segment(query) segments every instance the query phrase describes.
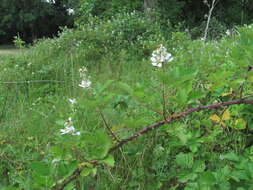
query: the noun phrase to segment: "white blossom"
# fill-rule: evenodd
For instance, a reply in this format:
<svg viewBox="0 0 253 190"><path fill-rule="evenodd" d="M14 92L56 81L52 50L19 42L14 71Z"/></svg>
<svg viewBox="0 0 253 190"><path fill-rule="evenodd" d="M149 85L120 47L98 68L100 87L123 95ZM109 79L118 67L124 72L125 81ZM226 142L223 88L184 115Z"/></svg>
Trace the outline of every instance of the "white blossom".
<svg viewBox="0 0 253 190"><path fill-rule="evenodd" d="M87 69L86 67L82 67L79 69L79 73L80 75L81 81L79 85L79 86L83 88L87 88L90 87L91 83L90 79L89 81L89 76L87 74Z"/></svg>
<svg viewBox="0 0 253 190"><path fill-rule="evenodd" d="M229 35L227 36L231 35L231 31L229 30L227 30L226 33L226 35Z"/></svg>
<svg viewBox="0 0 253 190"><path fill-rule="evenodd" d="M53 159L52 162L54 164L61 161L60 159L56 158L57 159Z"/></svg>
<svg viewBox="0 0 253 190"><path fill-rule="evenodd" d="M55 3L55 0L45 0L45 2L50 3Z"/></svg>
<svg viewBox="0 0 253 190"><path fill-rule="evenodd" d="M75 13L74 9L70 8L68 8L67 11L68 15L71 15Z"/></svg>
<svg viewBox="0 0 253 190"><path fill-rule="evenodd" d="M160 45L157 49L153 51L152 56L150 59L152 63L150 63L154 66L158 67L162 67L162 66L165 62L169 62L173 61L173 57L172 57L171 53L168 53L166 48L162 45Z"/></svg>
<svg viewBox="0 0 253 190"><path fill-rule="evenodd" d="M152 65L156 67L162 67L162 63L152 62Z"/></svg>
<svg viewBox="0 0 253 190"><path fill-rule="evenodd" d="M90 87L91 83L91 81L87 79L86 80L82 80L80 84L78 85L83 88L87 88Z"/></svg>
<svg viewBox="0 0 253 190"><path fill-rule="evenodd" d="M72 105L77 103L76 99L75 98L71 99L73 98L69 98L69 101Z"/></svg>
<svg viewBox="0 0 253 190"><path fill-rule="evenodd" d="M86 78L87 77L86 72L87 72L87 68L85 67L81 67L79 70L80 78Z"/></svg>
<svg viewBox="0 0 253 190"><path fill-rule="evenodd" d="M76 131L75 127L74 129L72 118L68 118L68 120L64 123L64 127L66 128L60 130L61 135L68 134L75 135L79 136L80 134L80 132Z"/></svg>

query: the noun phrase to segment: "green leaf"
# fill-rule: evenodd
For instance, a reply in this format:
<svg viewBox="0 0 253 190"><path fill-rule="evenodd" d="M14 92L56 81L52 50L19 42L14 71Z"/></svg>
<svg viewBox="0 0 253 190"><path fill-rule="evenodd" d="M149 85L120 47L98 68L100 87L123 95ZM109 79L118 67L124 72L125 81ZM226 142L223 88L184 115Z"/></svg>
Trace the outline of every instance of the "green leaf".
<svg viewBox="0 0 253 190"><path fill-rule="evenodd" d="M101 162L106 164L111 167L113 167L115 162L115 161L112 155L108 155L105 159L101 161Z"/></svg>
<svg viewBox="0 0 253 190"><path fill-rule="evenodd" d="M41 187L45 187L42 189L47 189L54 184L54 180L53 180L52 176L42 176L36 173L35 173L31 176L33 177L33 181L34 185Z"/></svg>
<svg viewBox="0 0 253 190"><path fill-rule="evenodd" d="M76 186L72 183L70 183L62 190L73 190L75 187Z"/></svg>
<svg viewBox="0 0 253 190"><path fill-rule="evenodd" d="M187 101L188 95L186 90L184 89L180 89L179 91L178 89L177 96L177 100L180 105L183 105L187 103Z"/></svg>
<svg viewBox="0 0 253 190"><path fill-rule="evenodd" d="M51 149L51 154L52 154L54 158L62 158L65 154L64 148L57 146L52 146Z"/></svg>
<svg viewBox="0 0 253 190"><path fill-rule="evenodd" d="M96 177L95 176L97 173L97 168L93 168L91 172L92 177Z"/></svg>
<svg viewBox="0 0 253 190"><path fill-rule="evenodd" d="M56 124L60 126L64 126L65 121L63 120L58 120L54 122L56 123Z"/></svg>
<svg viewBox="0 0 253 190"><path fill-rule="evenodd" d="M190 150L194 153L195 153L199 150L198 149L199 144L197 143L193 143L189 145Z"/></svg>
<svg viewBox="0 0 253 190"><path fill-rule="evenodd" d="M230 176L231 170L227 164L226 166L216 171L215 176L217 180L218 182L219 180L219 183L226 181Z"/></svg>
<svg viewBox="0 0 253 190"><path fill-rule="evenodd" d="M81 175L83 177L85 177L89 175L93 170L94 169L90 167L86 167L82 170Z"/></svg>
<svg viewBox="0 0 253 190"><path fill-rule="evenodd" d="M86 156L88 160L101 160L105 158L111 146L111 140L106 133L102 130L98 130L93 133L89 133L82 135L82 141L86 144L85 148L87 156L86 154Z"/></svg>
<svg viewBox="0 0 253 190"><path fill-rule="evenodd" d="M201 98L205 96L205 93L201 91L191 91L188 96L189 100L192 100L193 101Z"/></svg>
<svg viewBox="0 0 253 190"><path fill-rule="evenodd" d="M49 176L51 172L50 169L50 165L48 163L38 162L32 162L30 165L31 169L36 173L39 175L44 176Z"/></svg>
<svg viewBox="0 0 253 190"><path fill-rule="evenodd" d="M198 160L194 161L193 167L193 171L196 172L203 172L205 169L206 168L205 163L203 160Z"/></svg>
<svg viewBox="0 0 253 190"><path fill-rule="evenodd" d="M230 177L236 181L236 182L240 182L242 180L249 180L249 178L246 172L247 171L241 170L237 170L233 171L230 175Z"/></svg>
<svg viewBox="0 0 253 190"><path fill-rule="evenodd" d="M78 165L78 161L76 160L72 160L74 161L70 161L67 165L68 171L69 174L73 172L73 171L77 169Z"/></svg>
<svg viewBox="0 0 253 190"><path fill-rule="evenodd" d="M236 120L235 123L235 127L233 128L240 130L242 130L246 128L247 124L247 123L244 119L240 118Z"/></svg>
<svg viewBox="0 0 253 190"><path fill-rule="evenodd" d="M178 139L179 138L183 145L186 145L188 141L189 140L188 135L181 131L177 134Z"/></svg>
<svg viewBox="0 0 253 190"><path fill-rule="evenodd" d="M130 95L134 93L134 91L131 86L130 86L127 84L122 82L118 82L118 87L122 90L123 90L129 94L130 94Z"/></svg>
<svg viewBox="0 0 253 190"><path fill-rule="evenodd" d="M188 173L182 174L180 175L178 181L182 183L185 183L191 180L195 180L196 179L198 175L196 173L190 172L186 172Z"/></svg>
<svg viewBox="0 0 253 190"><path fill-rule="evenodd" d="M63 177L64 176L68 175L69 173L67 165L64 161L59 161L57 164L57 169L58 175Z"/></svg>
<svg viewBox="0 0 253 190"><path fill-rule="evenodd" d="M219 190L231 190L231 186L229 182L225 181L222 182L218 184L220 185L217 186L219 186Z"/></svg>
<svg viewBox="0 0 253 190"><path fill-rule="evenodd" d="M199 179L199 183L203 185L212 185L216 183L216 181L215 176L211 173L213 172L207 171L202 173L201 172Z"/></svg>
<svg viewBox="0 0 253 190"><path fill-rule="evenodd" d="M246 189L242 187L239 187L235 190L246 190Z"/></svg>
<svg viewBox="0 0 253 190"><path fill-rule="evenodd" d="M228 109L226 109L223 114L221 118L222 121L225 121L230 120L230 113Z"/></svg>
<svg viewBox="0 0 253 190"><path fill-rule="evenodd" d="M176 155L176 163L183 168L191 168L193 165L193 154L191 153L186 154L184 153L178 153L180 154Z"/></svg>
<svg viewBox="0 0 253 190"><path fill-rule="evenodd" d="M115 81L111 80L108 80L104 83L106 84L97 84L97 88L96 97L99 97L109 86L110 88L110 85Z"/></svg>
<svg viewBox="0 0 253 190"><path fill-rule="evenodd" d="M226 154L220 156L221 159L227 159L228 160L237 162L240 161L239 155L238 157L235 153L231 152L230 152Z"/></svg>
<svg viewBox="0 0 253 190"><path fill-rule="evenodd" d="M20 188L10 187L6 187L6 188L0 186L0 188L5 188L3 190L20 190Z"/></svg>

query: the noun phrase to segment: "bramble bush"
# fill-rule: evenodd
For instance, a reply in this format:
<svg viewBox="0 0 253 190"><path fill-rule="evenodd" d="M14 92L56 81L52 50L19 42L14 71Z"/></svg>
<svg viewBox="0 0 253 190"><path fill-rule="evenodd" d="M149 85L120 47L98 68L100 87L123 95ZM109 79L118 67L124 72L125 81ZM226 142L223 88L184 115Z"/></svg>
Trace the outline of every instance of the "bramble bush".
<svg viewBox="0 0 253 190"><path fill-rule="evenodd" d="M81 26L76 30L64 30L58 38L41 40L24 55L0 61L1 94L0 105L3 109L0 114L1 131L0 140L0 163L1 189L11 190L20 189L53 189L57 190L86 189L164 189L207 190L211 189L230 190L252 189L253 168L252 155L252 134L253 126L252 113L253 73L252 69L253 31L252 24L238 29L238 35L224 35L221 40L205 42L201 40L192 41L186 34L179 32L171 33L171 39L164 38L158 26L140 18L137 13L121 14L110 20Z"/></svg>

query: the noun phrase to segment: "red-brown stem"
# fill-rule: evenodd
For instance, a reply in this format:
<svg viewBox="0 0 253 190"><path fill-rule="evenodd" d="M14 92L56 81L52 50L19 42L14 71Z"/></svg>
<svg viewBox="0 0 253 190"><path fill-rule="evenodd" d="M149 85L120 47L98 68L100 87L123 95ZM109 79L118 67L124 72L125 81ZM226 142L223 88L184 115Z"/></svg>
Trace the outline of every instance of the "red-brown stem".
<svg viewBox="0 0 253 190"><path fill-rule="evenodd" d="M120 140L120 142L109 150L109 154L110 153L121 147L128 142L131 141L141 135L146 133L163 125L166 123L166 124L170 123L175 120L181 118L194 112L196 112L207 109L212 109L219 108L223 106L226 106L238 104L253 104L253 100L250 100L243 99L239 100L234 100L226 102L203 106L196 108L192 108L178 114L174 114L170 116L165 119L147 126L140 130L136 132L132 135L124 139Z"/></svg>
<svg viewBox="0 0 253 190"><path fill-rule="evenodd" d="M197 107L198 108L192 108L182 112L178 114L174 114L170 116L165 119L152 124L147 126L140 130L136 132L132 135L124 139L120 140L118 144L113 147L109 150L109 154L116 150L120 148L127 143L142 135L165 124L171 123L173 121L177 119L183 118L183 117L192 113L208 109L214 109L219 108L224 106L228 106L238 104L253 104L253 100L241 99L239 100L234 100L226 102ZM84 166L75 170L71 176L66 179L60 184L55 185L52 189L57 190L63 190L66 185L72 181L79 177L82 170L82 169L86 167ZM89 162L95 164L93 165L98 165L98 162L94 160Z"/></svg>
<svg viewBox="0 0 253 190"><path fill-rule="evenodd" d="M114 134L107 122L101 110L99 110L99 113L103 121L106 128L110 134L113 139L114 140L118 142L120 142L116 135Z"/></svg>

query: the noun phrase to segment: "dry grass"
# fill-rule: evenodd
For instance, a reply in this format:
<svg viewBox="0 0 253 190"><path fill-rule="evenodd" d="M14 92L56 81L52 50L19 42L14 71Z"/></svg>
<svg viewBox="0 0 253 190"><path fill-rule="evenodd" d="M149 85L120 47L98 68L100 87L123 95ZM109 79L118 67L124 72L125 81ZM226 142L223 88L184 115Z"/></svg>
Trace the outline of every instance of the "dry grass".
<svg viewBox="0 0 253 190"><path fill-rule="evenodd" d="M11 45L0 45L0 55L15 55L19 54L24 50L17 49L15 46Z"/></svg>

